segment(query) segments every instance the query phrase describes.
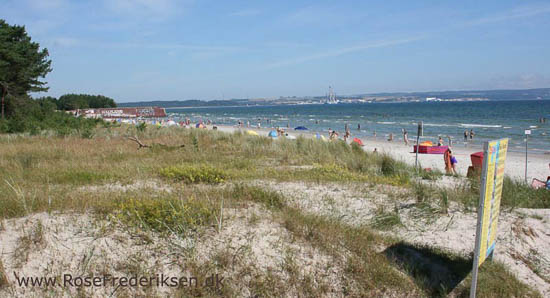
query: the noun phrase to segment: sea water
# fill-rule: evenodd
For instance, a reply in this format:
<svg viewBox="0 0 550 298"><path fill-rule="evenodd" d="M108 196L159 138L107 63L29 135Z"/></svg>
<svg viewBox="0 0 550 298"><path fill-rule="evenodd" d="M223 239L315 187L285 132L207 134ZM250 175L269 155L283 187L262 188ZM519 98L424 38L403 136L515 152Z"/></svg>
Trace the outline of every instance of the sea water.
<svg viewBox="0 0 550 298"><path fill-rule="evenodd" d="M306 126L311 132L317 132L328 135L328 129L337 130L341 136L347 123L354 137L373 139L376 131L376 140L386 140L391 132L394 136L394 141L402 141L402 129L407 130L410 142L416 139L418 122L423 121L423 140L437 141L440 135L447 145L450 136L454 146L480 146L483 141L507 137L511 140L510 151L525 151L525 130L531 130L528 142L529 150L541 153L550 153L550 101L532 101L494 101L472 102L422 102L400 103L379 103L286 105L264 106L220 107L173 109L166 110L174 119L191 118L193 122L210 120L217 124L230 125L237 125L238 121L242 121L246 127L248 121L253 128L261 123L261 128ZM474 130L474 139L464 143L464 130ZM547 118L546 124L539 121L542 117Z"/></svg>

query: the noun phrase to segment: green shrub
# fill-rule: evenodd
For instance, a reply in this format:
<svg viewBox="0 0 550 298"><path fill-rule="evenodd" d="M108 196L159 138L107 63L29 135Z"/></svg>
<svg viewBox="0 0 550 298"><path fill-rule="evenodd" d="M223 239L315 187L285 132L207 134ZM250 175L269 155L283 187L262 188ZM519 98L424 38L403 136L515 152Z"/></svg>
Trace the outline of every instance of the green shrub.
<svg viewBox="0 0 550 298"><path fill-rule="evenodd" d="M90 127L85 127L80 133L81 138L88 139L92 139L94 135L95 134L93 129Z"/></svg>
<svg viewBox="0 0 550 298"><path fill-rule="evenodd" d="M501 204L506 207L514 208L518 207L527 208L550 208L550 191L543 189L534 189L522 181L514 180L506 175L503 182L502 199Z"/></svg>
<svg viewBox="0 0 550 298"><path fill-rule="evenodd" d="M145 132L147 125L147 123L146 122L143 122L139 123L136 127L137 131L140 132Z"/></svg>
<svg viewBox="0 0 550 298"><path fill-rule="evenodd" d="M164 168L160 170L160 175L166 178L179 181L182 181L189 184L196 183L204 183L213 184L222 183L228 178L224 171L208 166L204 165L200 166L193 166L185 165L183 166L172 166Z"/></svg>
<svg viewBox="0 0 550 298"><path fill-rule="evenodd" d="M397 208L394 208L393 212L384 210L386 209L381 206L376 210L376 214L372 220L371 226L376 229L383 230L391 230L393 227L402 225L398 210Z"/></svg>
<svg viewBox="0 0 550 298"><path fill-rule="evenodd" d="M195 199L192 197L188 199L164 198L131 199L118 203L116 217L126 224L140 228L149 229L160 232L171 232L182 235L188 234L188 232L196 230L197 227L209 225L214 222L215 214L215 208L207 201Z"/></svg>
<svg viewBox="0 0 550 298"><path fill-rule="evenodd" d="M388 155L384 155L382 158L381 165L381 171L384 176L392 176L397 174L397 170L396 161Z"/></svg>
<svg viewBox="0 0 550 298"><path fill-rule="evenodd" d="M66 170L58 172L53 174L50 178L52 182L61 184L84 185L102 183L115 177L111 174L99 171L94 171L71 169Z"/></svg>
<svg viewBox="0 0 550 298"><path fill-rule="evenodd" d="M435 181L442 177L443 175L443 173L438 170L432 170L428 171L423 169L421 170L420 171L419 176L423 179L428 180Z"/></svg>
<svg viewBox="0 0 550 298"><path fill-rule="evenodd" d="M432 190L429 186L422 183L415 183L413 186L415 198L418 204L419 203L424 202L430 199L431 197L431 190Z"/></svg>
<svg viewBox="0 0 550 298"><path fill-rule="evenodd" d="M232 196L234 199L241 200L251 201L264 204L269 208L280 209L284 206L284 200L282 196L278 193L273 191L265 190L259 187L255 186L249 186L240 184L236 184L233 188L232 192Z"/></svg>

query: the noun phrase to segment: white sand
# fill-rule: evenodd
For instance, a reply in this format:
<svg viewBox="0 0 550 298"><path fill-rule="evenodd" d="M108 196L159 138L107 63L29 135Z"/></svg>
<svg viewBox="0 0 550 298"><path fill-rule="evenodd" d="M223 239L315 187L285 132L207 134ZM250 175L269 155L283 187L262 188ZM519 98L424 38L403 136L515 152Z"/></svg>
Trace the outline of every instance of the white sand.
<svg viewBox="0 0 550 298"><path fill-rule="evenodd" d="M364 148L367 151L373 151L376 147L379 152L388 154L397 159L412 165L415 165L415 155L413 152L413 144L412 140L407 147L401 139L390 142L386 141L383 136L375 137L361 138L365 145ZM528 158L528 166L527 179L529 183L535 178L546 180L546 176L550 176L550 155L546 154L537 154L529 153ZM465 176L471 163L470 154L484 150L481 145L468 145L468 148L461 142L452 146L453 152L458 161L457 171L460 175ZM516 152L508 152L505 168L505 174L516 179L522 180L525 179L525 154ZM427 168L438 169L444 172L444 163L442 154L418 154L418 160L423 168ZM241 131L251 130L255 131L261 136L267 136L271 128L240 128L233 126L222 126L218 125L218 130L231 133L240 129ZM297 137L301 135L309 138L313 138L314 134L308 131L303 132L288 130L289 135ZM327 132L324 137L329 137ZM211 125L207 127L211 130ZM353 131L351 137L353 140Z"/></svg>

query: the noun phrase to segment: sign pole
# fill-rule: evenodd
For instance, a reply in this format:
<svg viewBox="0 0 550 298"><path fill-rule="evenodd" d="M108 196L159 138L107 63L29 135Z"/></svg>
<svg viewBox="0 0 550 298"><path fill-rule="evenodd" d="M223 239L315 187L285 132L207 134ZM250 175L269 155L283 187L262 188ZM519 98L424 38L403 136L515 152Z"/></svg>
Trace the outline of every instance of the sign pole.
<svg viewBox="0 0 550 298"><path fill-rule="evenodd" d="M418 159L419 145L419 141L420 135L423 135L423 123L421 120L418 125L417 136L416 147L415 164L415 169L418 169Z"/></svg>
<svg viewBox="0 0 550 298"><path fill-rule="evenodd" d="M473 270L471 287L470 294L470 298L476 298L477 281L477 277L479 268L479 261L481 241L482 224L484 207L485 203L486 181L488 162L488 142L484 142L484 156L481 176L480 189L480 201L478 209L478 217L476 233L475 247L473 263Z"/></svg>
<svg viewBox="0 0 550 298"><path fill-rule="evenodd" d="M494 253L497 236L497 230L499 213L503 187L504 171L506 156L508 148L509 139L505 138L498 140L485 142L484 145L483 165L481 178L480 197L476 234L476 239L473 263L472 278L470 293L470 298L475 298L476 294L478 274L479 267L487 260L491 260Z"/></svg>
<svg viewBox="0 0 550 298"><path fill-rule="evenodd" d="M528 183L527 175L528 163L528 137L531 133L531 130L529 129L527 130L525 130L525 137L526 135L525 144L525 183Z"/></svg>

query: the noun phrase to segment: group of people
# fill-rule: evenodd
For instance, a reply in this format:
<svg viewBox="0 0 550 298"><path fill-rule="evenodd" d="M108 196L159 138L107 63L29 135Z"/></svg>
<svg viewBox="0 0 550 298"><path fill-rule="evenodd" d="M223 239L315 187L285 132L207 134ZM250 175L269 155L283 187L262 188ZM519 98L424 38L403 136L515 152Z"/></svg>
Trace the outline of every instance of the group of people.
<svg viewBox="0 0 550 298"><path fill-rule="evenodd" d="M474 133L473 129L470 129L470 131L468 131L467 128L464 132L464 141L467 142L468 140L468 136L470 140L474 140L473 139L475 135L475 131Z"/></svg>

